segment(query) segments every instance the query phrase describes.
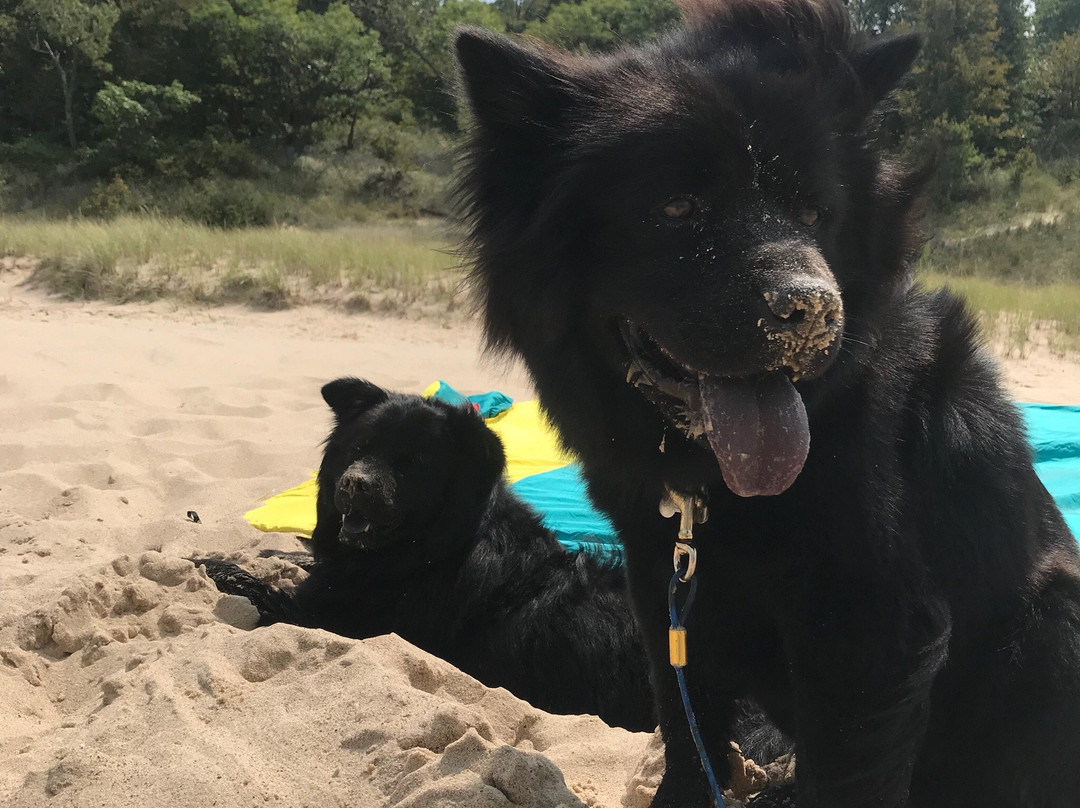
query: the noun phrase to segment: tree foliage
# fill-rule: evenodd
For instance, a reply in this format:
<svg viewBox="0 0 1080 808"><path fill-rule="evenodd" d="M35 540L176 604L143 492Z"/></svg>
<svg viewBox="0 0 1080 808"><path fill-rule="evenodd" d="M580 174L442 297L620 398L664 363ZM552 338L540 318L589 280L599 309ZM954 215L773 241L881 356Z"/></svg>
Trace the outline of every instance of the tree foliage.
<svg viewBox="0 0 1080 808"><path fill-rule="evenodd" d="M323 14L298 9L294 0L205 0L193 8L190 25L205 44L207 61L216 68L216 80L207 94L225 114L223 123L241 139L274 144L299 155L314 141L317 127L327 120L350 118L374 101L387 78L387 68L377 33L368 31L344 3L331 4Z"/></svg>
<svg viewBox="0 0 1080 808"><path fill-rule="evenodd" d="M579 4L563 3L555 6L542 18L531 21L524 28L525 33L572 51L585 52L603 52L620 44L639 42L675 25L679 18L677 9L670 0L583 0Z"/></svg>
<svg viewBox="0 0 1080 808"><path fill-rule="evenodd" d="M1054 43L1039 64L1033 78L1032 84L1041 119L1040 137L1043 152L1051 158L1076 157L1080 151L1080 31L1062 37Z"/></svg>
<svg viewBox="0 0 1080 808"><path fill-rule="evenodd" d="M15 17L21 21L26 32L31 50L45 58L47 67L55 72L64 106L65 126L70 146L74 149L78 144L75 119L75 100L82 68L86 66L106 73L110 67L106 59L109 49L112 30L116 23L120 12L116 5L109 2L93 4L79 0L22 0L15 9Z"/></svg>
<svg viewBox="0 0 1080 808"><path fill-rule="evenodd" d="M1080 31L1080 2L1076 0L1040 0L1035 4L1033 18L1036 35L1044 43L1051 43L1057 41L1066 35Z"/></svg>
<svg viewBox="0 0 1080 808"><path fill-rule="evenodd" d="M453 99L454 67L450 45L453 29L463 23L534 37L577 52L603 52L648 39L678 23L678 11L671 0L0 0L0 163L18 161L54 172L66 165L92 179L137 171L143 176L251 176L266 165L289 165L314 150L363 150L390 164L378 176L396 187L415 149L408 144L429 131L452 140L459 124ZM955 197L986 171L1010 167L1015 155L1031 148L1042 159L1080 161L1079 0L986 0L845 0L858 25L878 33L897 28L922 31L926 45L887 128L906 152L933 151L942 167L944 198Z"/></svg>
<svg viewBox="0 0 1080 808"><path fill-rule="evenodd" d="M128 80L117 83L107 82L96 94L90 112L97 125L102 142L114 151L113 158L116 163L150 165L167 145L174 145L173 138L177 123L202 99L186 90L177 80L168 85L153 85L135 80Z"/></svg>

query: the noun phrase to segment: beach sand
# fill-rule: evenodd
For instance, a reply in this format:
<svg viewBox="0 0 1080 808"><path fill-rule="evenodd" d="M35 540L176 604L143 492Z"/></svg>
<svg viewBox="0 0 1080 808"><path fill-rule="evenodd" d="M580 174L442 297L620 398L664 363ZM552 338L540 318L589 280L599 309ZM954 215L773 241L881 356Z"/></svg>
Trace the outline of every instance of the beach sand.
<svg viewBox="0 0 1080 808"><path fill-rule="evenodd" d="M309 307L274 313L150 304L63 303L20 285L22 273L0 274L0 806L28 806L332 806L644 808L660 775L659 751L651 736L609 728L593 717L548 716L500 689L490 689L394 636L353 642L325 632L282 625L250 632L254 614L246 600L222 596L185 557L200 550L255 554L260 548L300 549L292 536L258 533L241 516L266 496L301 481L316 465L330 419L318 388L339 375L359 375L402 392L418 392L439 377L468 393L499 389L519 399L533 396L526 374L481 362L478 330L463 319L391 319ZM1007 380L1018 399L1080 404L1080 365L1043 352L1003 364Z"/></svg>

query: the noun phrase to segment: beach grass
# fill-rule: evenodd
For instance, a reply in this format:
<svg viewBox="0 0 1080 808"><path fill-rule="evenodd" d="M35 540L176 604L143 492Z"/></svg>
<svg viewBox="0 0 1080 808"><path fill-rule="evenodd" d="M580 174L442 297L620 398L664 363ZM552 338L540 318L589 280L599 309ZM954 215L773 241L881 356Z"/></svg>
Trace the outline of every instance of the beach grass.
<svg viewBox="0 0 1080 808"><path fill-rule="evenodd" d="M413 303L451 304L460 292L461 274L450 248L452 241L443 224L437 220L390 221L324 230L275 227L223 230L182 220L143 216L129 216L106 221L83 218L52 220L0 216L0 256L33 258L36 266L30 281L66 299L101 299L117 302L169 298L212 303L244 303L263 308L279 308L296 303L335 299L358 308L407 306Z"/></svg>
<svg viewBox="0 0 1080 808"><path fill-rule="evenodd" d="M1064 352L1080 351L1080 181L1064 184L1040 170L1025 176L1018 184L1001 175L997 192L951 207L948 215L929 222L930 237L916 267L923 284L932 287L947 285L966 298L981 317L988 337L998 350L1023 354L1032 342L1046 342L1052 350Z"/></svg>
<svg viewBox="0 0 1080 808"><path fill-rule="evenodd" d="M1080 350L1080 284L1058 283L1035 285L986 277L946 275L924 271L920 276L921 283L928 288L948 287L966 299L973 310L979 312L985 333L1004 350L1022 355L1031 341L1039 334L1056 353L1067 353Z"/></svg>
<svg viewBox="0 0 1080 808"><path fill-rule="evenodd" d="M0 215L0 256L31 259L34 266L30 281L66 299L101 299L115 302L166 299L212 304L237 303L268 310L304 303L327 302L355 310L376 310L398 313L424 309L449 310L457 308L464 295L459 261L451 249L455 237L441 220L391 220L323 230L289 227L219 229L178 219L131 215L111 220L76 218L62 220ZM947 264L931 249L919 264L919 278L929 289L946 285L965 297L980 314L989 337L1021 353L1034 331L1041 331L1054 350L1080 350L1080 284L1067 277L1048 282L1019 273L1009 278L980 265L971 255L954 255ZM1030 227L1011 233L1010 244L1029 236L1057 238L1057 221L1053 227ZM993 231L989 240L996 241L1003 235Z"/></svg>

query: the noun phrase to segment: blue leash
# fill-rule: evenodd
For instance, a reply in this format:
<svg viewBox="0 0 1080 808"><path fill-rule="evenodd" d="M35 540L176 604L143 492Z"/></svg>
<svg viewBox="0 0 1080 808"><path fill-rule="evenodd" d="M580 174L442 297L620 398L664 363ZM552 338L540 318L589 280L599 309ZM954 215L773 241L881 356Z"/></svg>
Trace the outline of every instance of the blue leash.
<svg viewBox="0 0 1080 808"><path fill-rule="evenodd" d="M689 591L683 607L681 619L676 603L676 594L679 584L684 581L684 570L678 568L672 578L668 590L668 605L671 625L669 631L669 647L671 663L676 675L685 713L696 748L710 787L716 808L725 808L721 791L708 757L690 701L684 670L686 662L686 632L683 622L688 614L693 603L697 587L697 577L689 577Z"/></svg>

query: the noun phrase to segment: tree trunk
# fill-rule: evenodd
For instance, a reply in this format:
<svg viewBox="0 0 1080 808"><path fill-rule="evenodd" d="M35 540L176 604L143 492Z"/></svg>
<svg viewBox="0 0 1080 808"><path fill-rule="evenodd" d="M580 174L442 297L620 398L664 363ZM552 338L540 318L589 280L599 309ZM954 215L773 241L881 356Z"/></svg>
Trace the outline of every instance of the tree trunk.
<svg viewBox="0 0 1080 808"><path fill-rule="evenodd" d="M58 65L57 67L60 77L64 99L65 119L65 125L70 146L73 150L77 149L78 145L75 129L73 110L74 78L74 73L69 77L67 72Z"/></svg>
<svg viewBox="0 0 1080 808"><path fill-rule="evenodd" d="M347 139L345 146L345 150L351 152L354 147L354 137L358 114L358 111L354 109L353 114L351 115Z"/></svg>
<svg viewBox="0 0 1080 808"><path fill-rule="evenodd" d="M77 55L73 53L70 70L65 69L63 65L60 52L53 49L46 40L43 45L31 46L37 51L48 55L59 75L64 103L65 119L65 126L70 146L73 151L78 147L74 120L73 103L77 62Z"/></svg>

